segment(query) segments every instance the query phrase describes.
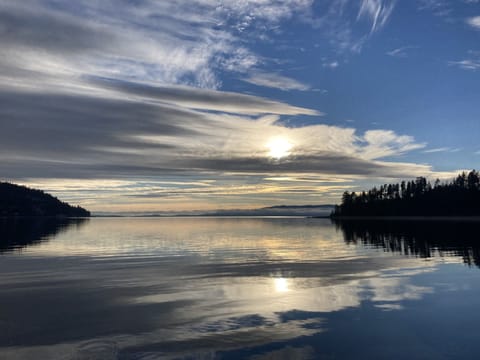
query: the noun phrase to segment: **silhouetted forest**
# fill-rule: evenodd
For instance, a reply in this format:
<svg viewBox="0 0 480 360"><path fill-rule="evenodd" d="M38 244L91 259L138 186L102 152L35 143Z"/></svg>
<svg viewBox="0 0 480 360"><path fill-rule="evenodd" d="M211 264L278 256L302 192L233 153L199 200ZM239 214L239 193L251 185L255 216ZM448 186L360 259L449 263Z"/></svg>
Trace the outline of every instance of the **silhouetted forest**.
<svg viewBox="0 0 480 360"><path fill-rule="evenodd" d="M347 192L343 194L341 205L336 206L331 217L358 216L480 216L480 177L477 171L473 170L467 174L463 172L450 182L442 183L437 179L433 185L423 177L419 177L415 180L393 184L386 184L363 193Z"/></svg>
<svg viewBox="0 0 480 360"><path fill-rule="evenodd" d="M74 207L40 190L32 189L27 187L5 182L0 182L0 216L45 216L78 217L90 217L90 212L85 209L78 206Z"/></svg>
<svg viewBox="0 0 480 360"><path fill-rule="evenodd" d="M345 241L349 244L359 244L383 249L388 252L400 253L404 255L425 258L436 256L460 256L466 264L480 267L480 223L476 221L411 221L359 220L345 220L333 219L336 228L342 230Z"/></svg>

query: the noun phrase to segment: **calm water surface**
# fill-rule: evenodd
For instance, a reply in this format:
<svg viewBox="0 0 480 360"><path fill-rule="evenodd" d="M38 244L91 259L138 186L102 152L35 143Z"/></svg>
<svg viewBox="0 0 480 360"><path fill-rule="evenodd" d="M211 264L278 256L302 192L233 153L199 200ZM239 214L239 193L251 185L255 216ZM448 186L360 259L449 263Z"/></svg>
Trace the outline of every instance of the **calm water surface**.
<svg viewBox="0 0 480 360"><path fill-rule="evenodd" d="M359 222L332 224L328 220L292 218L94 218L89 220L57 221L0 220L0 359L343 359L359 358L402 359L477 359L480 339L480 255L480 225L476 223L403 222L391 223Z"/></svg>

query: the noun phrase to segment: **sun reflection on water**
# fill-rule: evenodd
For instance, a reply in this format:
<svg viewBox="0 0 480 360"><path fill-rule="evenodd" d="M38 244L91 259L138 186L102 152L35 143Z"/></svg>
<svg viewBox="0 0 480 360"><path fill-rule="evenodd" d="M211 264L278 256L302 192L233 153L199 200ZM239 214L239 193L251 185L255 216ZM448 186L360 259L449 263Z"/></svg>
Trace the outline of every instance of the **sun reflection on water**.
<svg viewBox="0 0 480 360"><path fill-rule="evenodd" d="M274 278L274 284L276 292L285 292L289 291L288 282L288 280L284 278Z"/></svg>

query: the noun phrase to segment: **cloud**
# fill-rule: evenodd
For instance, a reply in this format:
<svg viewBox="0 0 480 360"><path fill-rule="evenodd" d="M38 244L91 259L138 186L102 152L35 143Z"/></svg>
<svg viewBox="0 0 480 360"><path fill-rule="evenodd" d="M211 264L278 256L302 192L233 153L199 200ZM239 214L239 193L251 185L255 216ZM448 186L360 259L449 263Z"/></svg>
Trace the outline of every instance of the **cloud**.
<svg viewBox="0 0 480 360"><path fill-rule="evenodd" d="M472 27L476 29L480 30L480 16L474 16L476 17L471 17L466 20L466 23Z"/></svg>
<svg viewBox="0 0 480 360"><path fill-rule="evenodd" d="M80 70L91 75L132 79L148 79L162 83L191 85L207 88L218 88L222 85L217 71L245 71L258 63L258 59L238 33L238 29L248 22L251 34L259 35L257 29L261 27L267 31L269 27L310 7L310 2L305 0L287 1L244 1L240 3L235 1L224 1L219 5L217 1L190 1L133 3L128 1L108 1L93 3L89 1L80 0L73 6L55 6L46 1L27 0L20 3L11 2L3 5L0 14L3 52L2 63L17 68L41 73L50 72L60 75L60 68L64 74L76 75Z"/></svg>
<svg viewBox="0 0 480 360"><path fill-rule="evenodd" d="M360 52L365 44L373 34L381 30L387 23L392 14L396 4L396 0L364 0L360 1L346 0L336 0L317 5L322 7L321 12L325 15L315 18L310 18L309 22L315 27L323 30L323 35L338 53L346 53L351 52L356 53Z"/></svg>
<svg viewBox="0 0 480 360"><path fill-rule="evenodd" d="M262 69L266 61L253 50L255 44L267 37L271 29L277 29L282 21L293 18L323 29L324 35L338 49L359 51L367 39L364 35L356 38L349 23L354 23L354 15L358 12L359 17L373 23L374 29L380 29L387 20L395 2L389 1L363 1L359 9L357 1L342 5L335 1L329 3L327 14L315 19L312 0L221 1L202 0L167 2L132 2L124 0L95 2L80 0L73 5L58 6L51 2L39 0L26 0L21 2L9 2L3 5L0 14L2 42L2 57L0 61L0 80L3 85L38 89L42 87L61 86L65 89L85 89L84 84L78 84L78 78L84 75L131 81L144 81L167 85L178 84L219 90L222 86L222 73L233 73L257 85L275 87L286 90L307 90L309 86L298 81ZM349 11L343 11L342 7L350 7Z"/></svg>
<svg viewBox="0 0 480 360"><path fill-rule="evenodd" d="M460 60L450 61L448 63L449 66L455 66L461 69L466 70L475 71L480 68L480 51L476 50L469 50L467 56L466 54L465 59Z"/></svg>
<svg viewBox="0 0 480 360"><path fill-rule="evenodd" d="M437 153L444 152L453 153L458 152L462 150L461 148L456 148L443 147L439 148L436 148L425 150L424 149L423 153Z"/></svg>
<svg viewBox="0 0 480 360"><path fill-rule="evenodd" d="M385 167L377 165L376 160L396 155L422 147L412 137L399 135L388 130L373 130L358 135L354 129L319 124L293 128L286 127L278 123L279 116L296 114L315 115L316 111L296 107L248 95L182 87L158 87L142 84L94 79L89 83L112 91L112 96L96 97L77 94L66 95L19 92L0 92L0 115L2 119L2 131L0 135L0 159L5 177L33 177L110 178L213 172L217 175L226 172L240 173L244 172L268 174L279 173L311 172L353 174L359 175L380 174ZM287 138L292 145L291 156L279 162L269 159L268 141L278 137Z"/></svg>
<svg viewBox="0 0 480 360"><path fill-rule="evenodd" d="M400 47L386 52L387 55L393 57L405 58L408 56L407 51L408 50L414 49L418 47L412 46L403 46L405 47Z"/></svg>
<svg viewBox="0 0 480 360"><path fill-rule="evenodd" d="M255 72L248 77L242 80L255 85L267 87L274 88L286 91L291 90L296 90L303 91L310 90L310 86L302 83L294 79L281 75L274 73L269 73Z"/></svg>
<svg viewBox="0 0 480 360"><path fill-rule="evenodd" d="M340 64L336 61L331 61L333 62L324 62L322 65L323 67L333 69L337 68L339 65Z"/></svg>
<svg viewBox="0 0 480 360"><path fill-rule="evenodd" d="M456 61L450 61L447 63L451 66L455 66L460 68L461 69L466 70L475 71L480 68L480 58L476 59L471 58L473 59L467 59Z"/></svg>
<svg viewBox="0 0 480 360"><path fill-rule="evenodd" d="M224 74L258 85L286 90L308 91L310 86L297 80L263 68L266 62L254 49L253 43L280 26L281 22L295 18L318 29L339 52L359 51L371 35L384 27L392 13L396 1L336 1L318 5L326 10L320 18L314 18L311 0L216 1L212 0L146 1L108 0L97 2L78 0L75 4L36 0L3 3L0 12L0 35L3 40L0 61L0 163L3 178L14 181L49 181L64 184L66 179L75 184L82 178L89 190L81 186L56 191L94 208L130 204L121 193L125 191L138 197L155 191L167 200L163 206L225 205L229 195L238 203L250 202L297 201L297 196L335 198L342 190L340 180L350 179L415 175L431 171L429 166L386 161L390 158L424 147L412 137L385 130L359 131L351 127L329 126L321 123L322 111L264 97L221 90ZM278 137L287 139L292 146L289 156L279 159L270 159L268 144ZM311 182L280 184L267 178L325 178L340 185L327 188ZM310 116L309 126L289 127L284 120L298 117ZM117 190L99 189L97 184L102 181ZM334 69L338 61L324 62ZM132 183L117 185L127 178ZM144 199L152 206L158 203Z"/></svg>
<svg viewBox="0 0 480 360"><path fill-rule="evenodd" d="M16 6L10 5L3 8L2 19L7 25L3 29L4 33L13 34L5 45L6 55L3 60L20 68L53 75L77 75L80 69L91 74L103 75L116 74L116 76L137 78L148 75L150 79L168 83L177 82L194 83L204 87L215 87L217 83L210 65L212 57L226 58L233 42L224 31L209 32L207 27L201 27L197 24L197 34L192 33L191 28L179 23L167 33L150 30L141 30L126 21L118 10L111 12L112 19L106 19L104 14L97 11L94 16L78 17L66 11L59 12L31 1L30 7L25 4Z"/></svg>
<svg viewBox="0 0 480 360"><path fill-rule="evenodd" d="M410 151L425 147L425 144L415 142L412 136L398 135L394 132L390 130L370 130L366 131L362 139L367 145L361 148L361 153L364 158L371 159L376 159L391 156L400 155Z"/></svg>
<svg viewBox="0 0 480 360"><path fill-rule="evenodd" d="M153 86L148 84L123 81L118 81L113 79L97 78L88 78L89 83L107 90L114 90L124 94L134 95L142 99L152 99L170 103L195 109L230 112L232 113L253 115L262 113L290 115L321 115L320 111L292 106L287 104L255 96L229 92L204 89L182 86Z"/></svg>
<svg viewBox="0 0 480 360"><path fill-rule="evenodd" d="M372 33L382 28L386 23L390 17L396 4L395 0L388 1L380 0L363 0L361 4L360 9L358 15L358 19L364 18L368 18L372 23L371 28Z"/></svg>
<svg viewBox="0 0 480 360"><path fill-rule="evenodd" d="M448 0L418 0L419 6L419 10L426 10L430 11L436 16L441 17L445 17L449 16L452 12L452 3Z"/></svg>
<svg viewBox="0 0 480 360"><path fill-rule="evenodd" d="M434 153L443 152L447 152L451 149L447 147L443 147L441 148L435 148L422 151L425 153Z"/></svg>

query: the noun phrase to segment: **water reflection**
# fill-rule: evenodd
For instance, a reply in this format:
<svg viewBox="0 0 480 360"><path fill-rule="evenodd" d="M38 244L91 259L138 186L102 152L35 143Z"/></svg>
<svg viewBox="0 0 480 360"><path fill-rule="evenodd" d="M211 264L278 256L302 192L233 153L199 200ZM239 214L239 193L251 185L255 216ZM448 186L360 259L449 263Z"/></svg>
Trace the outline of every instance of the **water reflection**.
<svg viewBox="0 0 480 360"><path fill-rule="evenodd" d="M476 298L480 298L480 271L464 266L458 257L433 258L429 261L395 252L380 252L370 246L351 246L329 221L312 219L92 219L84 226L71 226L33 247L27 247L20 253L5 253L0 262L0 358L17 359L219 359L393 358L437 357L445 354L449 339L455 338L463 354L474 356L477 350L469 334L480 320ZM445 259L458 263L445 265Z"/></svg>
<svg viewBox="0 0 480 360"><path fill-rule="evenodd" d="M480 222L474 221L426 221L368 220L335 220L335 224L342 232L347 243L361 244L381 248L386 251L424 258L451 256L461 257L466 264L480 267Z"/></svg>
<svg viewBox="0 0 480 360"><path fill-rule="evenodd" d="M86 223L89 219L73 218L59 218L49 217L45 218L35 217L4 218L0 217L0 253L21 249L25 247L37 244L47 240L60 232L65 231L72 226L78 227Z"/></svg>
<svg viewBox="0 0 480 360"><path fill-rule="evenodd" d="M289 290L288 285L288 280L284 278L274 278L274 282L275 288L276 291L282 293L282 292L286 292Z"/></svg>

